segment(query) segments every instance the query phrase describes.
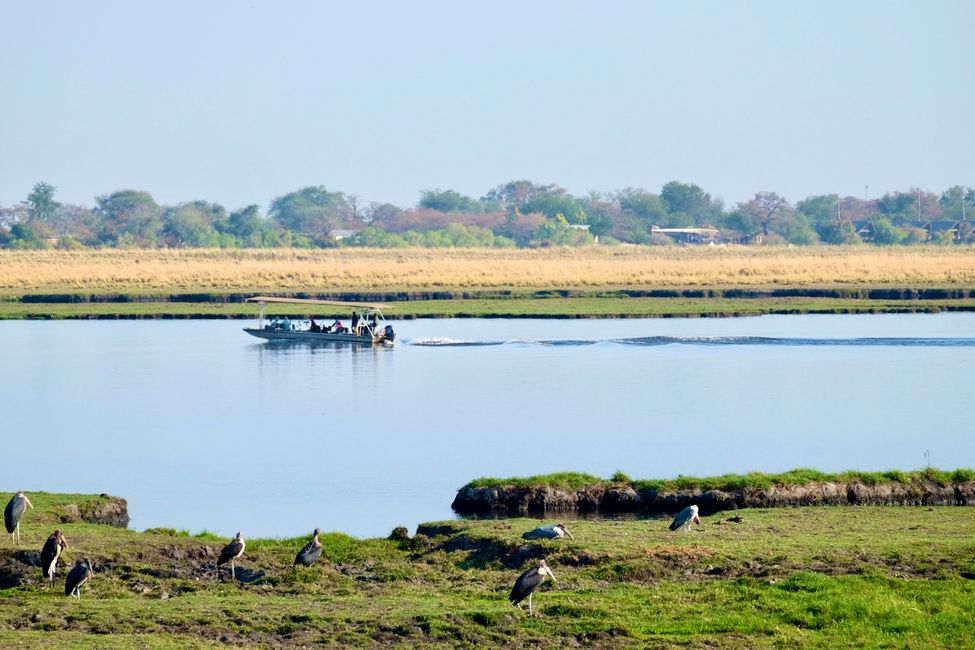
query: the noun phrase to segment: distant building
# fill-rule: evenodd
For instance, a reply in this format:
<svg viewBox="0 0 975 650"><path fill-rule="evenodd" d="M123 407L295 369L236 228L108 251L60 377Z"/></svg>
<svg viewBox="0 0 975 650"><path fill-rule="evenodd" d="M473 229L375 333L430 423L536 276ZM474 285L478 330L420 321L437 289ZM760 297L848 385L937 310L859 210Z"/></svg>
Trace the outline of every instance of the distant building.
<svg viewBox="0 0 975 650"><path fill-rule="evenodd" d="M335 229L330 232L330 236L337 241L339 241L353 237L361 232L360 230L356 229Z"/></svg>
<svg viewBox="0 0 975 650"><path fill-rule="evenodd" d="M962 236L961 228L964 222L955 220L915 220L897 219L891 221L891 224L898 228L906 230L923 230L926 242L938 238L947 237L954 241L960 241ZM857 220L851 222L861 240L867 243L872 243L876 240L874 226L872 220Z"/></svg>
<svg viewBox="0 0 975 650"><path fill-rule="evenodd" d="M719 229L708 227L684 228L661 228L651 224L650 234L663 234L673 239L676 243L685 244L707 244L716 243L719 238Z"/></svg>
<svg viewBox="0 0 975 650"><path fill-rule="evenodd" d="M868 220L855 220L851 222L857 234L863 242L870 243L875 242L875 231L872 221Z"/></svg>

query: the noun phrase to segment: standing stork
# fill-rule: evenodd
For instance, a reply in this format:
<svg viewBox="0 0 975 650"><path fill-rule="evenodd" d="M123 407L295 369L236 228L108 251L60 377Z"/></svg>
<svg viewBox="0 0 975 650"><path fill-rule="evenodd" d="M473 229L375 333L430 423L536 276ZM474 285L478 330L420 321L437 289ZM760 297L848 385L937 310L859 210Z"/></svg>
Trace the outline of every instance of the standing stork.
<svg viewBox="0 0 975 650"><path fill-rule="evenodd" d="M690 531L690 526L692 522L700 525L700 519L698 515L698 505L690 505L678 512L669 527L671 531L675 531L682 529L686 531Z"/></svg>
<svg viewBox="0 0 975 650"><path fill-rule="evenodd" d="M518 577L514 585L509 598L513 605L517 606L521 609L520 602L527 597L529 604L529 615L533 615L532 600L532 595L542 584L548 575L555 582L554 574L543 559L537 566L526 571Z"/></svg>
<svg viewBox="0 0 975 650"><path fill-rule="evenodd" d="M223 548L217 562L218 572L220 566L229 562L231 566L232 579L235 579L235 561L243 555L245 548L245 542L242 536L242 533L238 531L234 539Z"/></svg>
<svg viewBox="0 0 975 650"><path fill-rule="evenodd" d="M92 564L88 557L78 561L67 575L65 585L65 595L69 596L73 595L80 600L80 587L94 576Z"/></svg>
<svg viewBox="0 0 975 650"><path fill-rule="evenodd" d="M561 539L567 535L571 539L575 540L562 522L540 527L522 534L523 539Z"/></svg>
<svg viewBox="0 0 975 650"><path fill-rule="evenodd" d="M297 566L300 564L308 568L319 559L322 553L322 546L318 538L321 530L317 527L313 532L313 539L304 546L296 555L293 566Z"/></svg>
<svg viewBox="0 0 975 650"><path fill-rule="evenodd" d="M33 505L23 491L19 491L11 498L6 507L4 513L5 526L8 533L12 534L12 542L20 542L20 520L25 511L28 506L33 510Z"/></svg>
<svg viewBox="0 0 975 650"><path fill-rule="evenodd" d="M69 547L60 529L56 529L52 535L46 541L41 552L41 561L43 573L48 580L53 583L53 579L58 561L63 550Z"/></svg>

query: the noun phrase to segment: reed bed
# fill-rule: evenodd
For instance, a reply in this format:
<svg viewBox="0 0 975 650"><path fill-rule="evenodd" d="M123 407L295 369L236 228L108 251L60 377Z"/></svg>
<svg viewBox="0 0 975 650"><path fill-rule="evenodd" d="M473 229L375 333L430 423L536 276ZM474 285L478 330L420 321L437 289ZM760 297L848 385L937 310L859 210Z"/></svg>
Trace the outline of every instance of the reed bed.
<svg viewBox="0 0 975 650"><path fill-rule="evenodd" d="M815 287L848 286L893 287L975 287L975 247L922 247L900 248L847 247L644 247L640 246L515 250L473 249L352 249L166 250L0 251L0 291L6 294L56 292L102 292L149 293L164 291L380 291L598 289L602 288L771 287Z"/></svg>

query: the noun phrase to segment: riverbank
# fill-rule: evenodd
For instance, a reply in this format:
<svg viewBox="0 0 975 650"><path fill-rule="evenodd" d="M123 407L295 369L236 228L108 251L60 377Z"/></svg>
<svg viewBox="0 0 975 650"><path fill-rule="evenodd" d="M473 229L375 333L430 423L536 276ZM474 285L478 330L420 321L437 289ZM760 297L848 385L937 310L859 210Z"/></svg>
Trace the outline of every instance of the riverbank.
<svg viewBox="0 0 975 650"><path fill-rule="evenodd" d="M707 515L690 533L671 534L665 521L570 521L574 540L525 542L520 535L539 523L528 519L438 522L420 526L414 538L356 539L336 532L322 535L323 558L310 569L292 569L293 556L308 538L249 540L235 580L214 568L225 538L160 529L138 532L102 525L59 521L65 505L78 502L78 495L37 495L22 523L23 541L15 550L6 539L0 546L5 575L20 580L0 590L0 643L6 647L94 646L171 648L245 645L249 647L490 646L519 644L543 647L696 647L741 648L865 646L964 647L970 643L975 611L975 520L966 508L936 507L746 509L733 518ZM43 584L35 556L52 528L61 527L68 541L67 561L90 557L96 573L79 600L63 597L63 568L53 589ZM529 618L506 601L516 575L544 556L558 579L542 588L534 600L537 617Z"/></svg>
<svg viewBox="0 0 975 650"><path fill-rule="evenodd" d="M0 251L0 318L252 318L256 308L241 301L248 296L263 294L388 303L390 318L461 317L614 317L719 316L800 313L890 313L956 310L975 311L975 255L971 247L876 248L872 247L644 247L624 246L525 250L461 249L333 249L21 251ZM287 307L272 307L267 313L290 313Z"/></svg>
<svg viewBox="0 0 975 650"><path fill-rule="evenodd" d="M587 474L567 473L508 479L483 478L472 481L459 490L451 506L460 515L541 515L545 513L574 512L672 514L689 505L698 505L704 514L747 508L866 505L885 506L975 506L975 470L965 469L946 471L931 469L908 472L852 472L829 474L807 469L797 469L781 474L756 473L706 478L684 477L666 480L633 480L620 473L607 481Z"/></svg>

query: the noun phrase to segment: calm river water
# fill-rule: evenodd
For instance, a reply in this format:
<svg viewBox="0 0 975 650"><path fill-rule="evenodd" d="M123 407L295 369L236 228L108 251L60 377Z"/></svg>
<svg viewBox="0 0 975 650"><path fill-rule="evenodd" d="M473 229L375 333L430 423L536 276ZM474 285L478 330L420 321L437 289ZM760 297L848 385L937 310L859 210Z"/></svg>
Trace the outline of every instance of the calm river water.
<svg viewBox="0 0 975 650"><path fill-rule="evenodd" d="M162 526L253 536L295 536L317 527L363 536L386 535L394 526L452 517L450 503L458 487L474 477L525 475L573 469L606 476L619 469L636 478L814 467L822 470L916 468L925 465L927 450L934 465L950 468L975 464L970 412L975 372L975 314L911 315L773 316L735 319L595 320L421 320L395 323L400 340L394 349L361 349L269 344L243 334L244 321L122 321L0 322L0 406L4 461L0 491L107 492L128 498L134 529Z"/></svg>

